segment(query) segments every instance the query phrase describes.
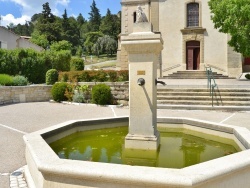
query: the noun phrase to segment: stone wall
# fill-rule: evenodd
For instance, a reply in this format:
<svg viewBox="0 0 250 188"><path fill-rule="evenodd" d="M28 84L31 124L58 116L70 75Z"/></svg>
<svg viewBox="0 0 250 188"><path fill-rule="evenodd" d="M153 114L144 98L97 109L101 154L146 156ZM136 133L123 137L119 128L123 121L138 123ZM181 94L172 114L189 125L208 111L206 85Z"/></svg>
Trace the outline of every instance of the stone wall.
<svg viewBox="0 0 250 188"><path fill-rule="evenodd" d="M35 102L41 102L52 100L51 91L52 86L42 85L32 85L30 86L0 86L0 104L13 103ZM129 95L129 88L127 83L126 82L122 83L112 83L108 82L104 84L110 85L112 93L114 99L120 104L128 105ZM89 82L91 83L87 82L85 83L83 82L79 84L83 84L91 86L91 87L99 83Z"/></svg>
<svg viewBox="0 0 250 188"><path fill-rule="evenodd" d="M118 104L128 105L129 97L129 86L128 82L105 82L106 85L110 86L112 95L113 95L113 99L117 100ZM88 86L92 87L97 84L99 84L100 83L90 82L81 82L78 84L85 85L90 85Z"/></svg>
<svg viewBox="0 0 250 188"><path fill-rule="evenodd" d="M33 86L1 86L0 89L0 103L11 103L33 102L39 102L48 101L52 98L51 95L51 87L53 86L41 86L35 85Z"/></svg>

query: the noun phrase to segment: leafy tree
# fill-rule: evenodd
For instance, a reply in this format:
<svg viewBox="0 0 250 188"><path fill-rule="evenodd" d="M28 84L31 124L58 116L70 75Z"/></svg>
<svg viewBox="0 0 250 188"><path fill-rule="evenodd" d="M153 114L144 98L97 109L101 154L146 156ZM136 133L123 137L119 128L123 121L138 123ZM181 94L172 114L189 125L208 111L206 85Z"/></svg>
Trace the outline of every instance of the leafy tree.
<svg viewBox="0 0 250 188"><path fill-rule="evenodd" d="M234 48L235 51L241 53L246 57L250 56L250 44L249 46L250 40L250 7L249 0L210 0L209 2L209 6L211 10L212 16L211 18L214 23L215 28L219 29L219 31L223 33L227 33L231 35L231 40L227 43Z"/></svg>
<svg viewBox="0 0 250 188"><path fill-rule="evenodd" d="M99 29L101 22L101 16L99 12L100 12L98 8L96 6L95 0L93 0L93 2L91 6L90 5L91 11L89 14L90 15L89 20L89 31L95 32L99 31Z"/></svg>
<svg viewBox="0 0 250 188"><path fill-rule="evenodd" d="M59 41L60 39L60 32L61 28L60 26L59 19L56 18L51 12L48 1L47 3L43 4L43 9L42 13L37 22L36 27L36 28L40 35L41 34L45 35L50 44L54 41Z"/></svg>
<svg viewBox="0 0 250 188"><path fill-rule="evenodd" d="M72 48L72 44L69 42L65 40L64 40L57 42L53 42L50 47L51 50L54 51L69 50L70 52Z"/></svg>
<svg viewBox="0 0 250 188"><path fill-rule="evenodd" d="M86 34L86 41L84 42L84 46L87 52L87 53L92 54L92 49L94 45L97 41L99 37L103 36L103 34L99 32L90 32Z"/></svg>
<svg viewBox="0 0 250 188"><path fill-rule="evenodd" d="M78 46L80 42L80 34L78 28L77 30L78 26L76 19L73 17L68 18L66 8L62 17L62 39L65 40L69 41L72 45L73 46L72 50L72 54L75 54Z"/></svg>
<svg viewBox="0 0 250 188"><path fill-rule="evenodd" d="M103 34L112 36L113 38L117 39L117 37L119 34L121 30L120 23L121 25L119 14L118 15L112 14L111 13L109 9L107 9L107 11L106 16L102 19L100 27L100 30Z"/></svg>
<svg viewBox="0 0 250 188"><path fill-rule="evenodd" d="M86 21L84 18L81 13L80 13L77 18L77 22L80 28Z"/></svg>
<svg viewBox="0 0 250 188"><path fill-rule="evenodd" d="M49 41L47 40L47 36L43 34L40 34L38 30L36 30L31 34L31 37L30 41L38 45L39 46L44 47L42 48L47 49L49 46Z"/></svg>
<svg viewBox="0 0 250 188"><path fill-rule="evenodd" d="M115 40L111 37L107 35L106 35L101 38L100 39L100 43L102 51L104 51L108 54L107 55L111 54L109 55L113 55L113 54L117 49L117 44L116 40Z"/></svg>

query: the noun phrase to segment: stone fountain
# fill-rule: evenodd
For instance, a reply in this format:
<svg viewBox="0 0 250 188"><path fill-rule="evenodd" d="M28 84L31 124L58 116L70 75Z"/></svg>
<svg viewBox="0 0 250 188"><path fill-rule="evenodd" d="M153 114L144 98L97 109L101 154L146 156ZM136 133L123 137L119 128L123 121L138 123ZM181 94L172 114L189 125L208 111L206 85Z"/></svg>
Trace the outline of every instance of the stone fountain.
<svg viewBox="0 0 250 188"><path fill-rule="evenodd" d="M121 43L128 52L129 60L130 113L130 117L70 121L50 127L46 129L24 136L26 147L26 158L27 164L25 172L25 176L30 187L43 188L55 188L106 187L113 188L118 187L122 188L163 187L200 187L204 188L219 187L231 188L238 187L248 187L250 183L250 132L244 128L184 118L157 118L156 89L156 74L157 60L162 49L162 43L161 35L153 33L151 24L140 17L142 21L134 24L134 32L127 36L123 36ZM64 159L60 159L54 151L50 148L49 143L62 138L76 132L97 129L124 126L129 122L129 132L125 139L125 149L140 150L157 151L160 141L156 123L166 123L163 126L181 127L233 139L244 151L234 154L181 169L156 168L152 167L123 165L103 163L87 161L80 161Z"/></svg>

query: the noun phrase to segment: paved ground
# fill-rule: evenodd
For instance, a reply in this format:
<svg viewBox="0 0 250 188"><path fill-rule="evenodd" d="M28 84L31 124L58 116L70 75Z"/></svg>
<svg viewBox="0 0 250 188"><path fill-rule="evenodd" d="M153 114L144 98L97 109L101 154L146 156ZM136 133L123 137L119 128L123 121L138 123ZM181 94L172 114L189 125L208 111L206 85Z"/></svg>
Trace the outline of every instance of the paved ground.
<svg viewBox="0 0 250 188"><path fill-rule="evenodd" d="M41 103L24 103L2 106L0 106L0 180L0 188L7 188L10 184L9 179L9 174L18 169L26 164L25 159L25 146L22 138L24 134L39 130L68 120L77 119L111 117L128 116L129 112L127 107L118 108L114 107L100 107L92 105L71 105L55 103L43 102ZM250 129L250 112L219 111L189 110L180 110L158 109L158 117L187 117L202 120L206 120L219 123L223 123L233 125L244 126Z"/></svg>

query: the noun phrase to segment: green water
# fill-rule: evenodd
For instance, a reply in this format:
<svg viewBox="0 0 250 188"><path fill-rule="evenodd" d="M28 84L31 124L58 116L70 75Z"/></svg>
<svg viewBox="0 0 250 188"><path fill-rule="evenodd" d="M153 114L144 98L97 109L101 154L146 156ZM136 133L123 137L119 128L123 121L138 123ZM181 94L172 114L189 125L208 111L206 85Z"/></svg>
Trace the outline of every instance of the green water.
<svg viewBox="0 0 250 188"><path fill-rule="evenodd" d="M160 148L158 152L139 150L124 150L124 139L128 132L128 127L119 127L117 128L113 128L80 132L75 133L50 144L51 147L60 158L67 159L90 161L99 162L111 163L146 166L151 166L169 168L181 168L196 164L235 153L239 151L234 142L228 139L222 139L222 142L214 141L213 136L209 136L209 139L205 139L192 135L192 131L182 129L177 132L173 132L173 130L164 129L164 132L161 132L160 143Z"/></svg>

